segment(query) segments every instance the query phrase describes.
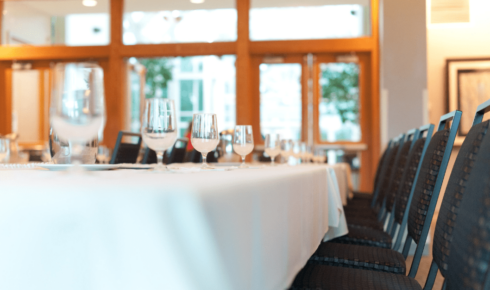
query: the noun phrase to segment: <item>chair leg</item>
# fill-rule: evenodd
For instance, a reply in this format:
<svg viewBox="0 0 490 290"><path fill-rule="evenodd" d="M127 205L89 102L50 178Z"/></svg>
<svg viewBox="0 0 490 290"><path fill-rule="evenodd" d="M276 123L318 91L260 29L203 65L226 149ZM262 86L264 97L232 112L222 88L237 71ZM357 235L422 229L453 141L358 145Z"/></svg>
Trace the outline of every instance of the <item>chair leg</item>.
<svg viewBox="0 0 490 290"><path fill-rule="evenodd" d="M434 260L432 260L432 261L429 273L424 287L423 290L430 290L432 289L437 275L438 269L438 267Z"/></svg>

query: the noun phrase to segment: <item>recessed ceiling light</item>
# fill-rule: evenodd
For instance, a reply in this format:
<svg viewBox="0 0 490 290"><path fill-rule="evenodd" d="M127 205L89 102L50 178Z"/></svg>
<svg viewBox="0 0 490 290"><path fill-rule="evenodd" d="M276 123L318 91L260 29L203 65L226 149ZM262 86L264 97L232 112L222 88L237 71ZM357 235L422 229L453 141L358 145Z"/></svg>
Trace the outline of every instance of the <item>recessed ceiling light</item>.
<svg viewBox="0 0 490 290"><path fill-rule="evenodd" d="M97 1L95 0L83 0L82 3L84 6L89 7L93 7L97 5Z"/></svg>
<svg viewBox="0 0 490 290"><path fill-rule="evenodd" d="M205 0L190 0L191 3L198 4L204 3Z"/></svg>

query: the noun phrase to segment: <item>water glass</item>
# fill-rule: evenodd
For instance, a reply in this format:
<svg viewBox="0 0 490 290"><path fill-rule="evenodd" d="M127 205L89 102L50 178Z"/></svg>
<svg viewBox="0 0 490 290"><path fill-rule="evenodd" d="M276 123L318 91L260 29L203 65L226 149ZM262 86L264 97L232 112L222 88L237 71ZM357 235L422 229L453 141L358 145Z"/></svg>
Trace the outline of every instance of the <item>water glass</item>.
<svg viewBox="0 0 490 290"><path fill-rule="evenodd" d="M146 99L145 113L144 111L141 133L143 141L148 147L156 152L157 158L157 165L155 168L156 171L165 171L168 169L163 164L163 158L164 152L173 146L177 138L177 127L175 106L173 100L158 98Z"/></svg>
<svg viewBox="0 0 490 290"><path fill-rule="evenodd" d="M96 157L97 161L99 161L100 164L105 164L109 163L111 158L110 153L110 149L105 146L99 146L97 149L97 153Z"/></svg>
<svg viewBox="0 0 490 290"><path fill-rule="evenodd" d="M10 140L7 138L1 138L0 136L0 163L7 162L9 158L10 152Z"/></svg>
<svg viewBox="0 0 490 290"><path fill-rule="evenodd" d="M278 134L267 134L265 139L265 143L264 145L266 154L271 157L271 165L275 166L275 159L280 153L281 155L281 144L280 135Z"/></svg>
<svg viewBox="0 0 490 290"><path fill-rule="evenodd" d="M292 156L293 152L293 144L291 140L281 140L281 156L283 156L287 164L289 161L290 156Z"/></svg>
<svg viewBox="0 0 490 290"><path fill-rule="evenodd" d="M202 169L214 169L206 163L207 154L212 151L215 150L219 142L219 134L216 114L209 114L202 113L198 114L193 114L193 122L191 136L191 141L192 145L196 150L202 154L202 158L203 162L201 168Z"/></svg>
<svg viewBox="0 0 490 290"><path fill-rule="evenodd" d="M65 140L71 144L72 148L72 163L77 164L81 163L83 149L86 144L97 138L99 132L104 125L105 115L105 103L103 79L103 70L98 65L90 63L61 63L56 65L53 71L53 88L51 97L52 101L50 109L50 122L60 139Z"/></svg>
<svg viewBox="0 0 490 290"><path fill-rule="evenodd" d="M245 157L253 151L254 146L252 126L248 125L244 125L240 126L236 126L235 128L233 140L233 148L236 153L241 156L242 160L242 165L241 163L240 168L247 168L245 161Z"/></svg>

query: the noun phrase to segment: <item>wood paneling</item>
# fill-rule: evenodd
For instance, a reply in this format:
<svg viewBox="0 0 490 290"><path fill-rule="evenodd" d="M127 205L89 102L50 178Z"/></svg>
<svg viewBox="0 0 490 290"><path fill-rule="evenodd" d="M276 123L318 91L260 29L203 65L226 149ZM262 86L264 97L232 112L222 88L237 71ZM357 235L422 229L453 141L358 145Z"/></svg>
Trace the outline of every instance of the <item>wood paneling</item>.
<svg viewBox="0 0 490 290"><path fill-rule="evenodd" d="M214 43L190 43L168 44L157 44L141 45L121 46L121 56L128 57L154 57L177 56L213 55L236 54L237 46L236 42L218 42Z"/></svg>
<svg viewBox="0 0 490 290"><path fill-rule="evenodd" d="M256 41L250 42L250 53L255 54L268 54L305 53L303 54L312 53L323 53L334 52L332 53L357 51L359 52L370 51L374 49L377 43L370 37L360 37L362 38L346 39L332 39L310 40L296 40L274 41Z"/></svg>
<svg viewBox="0 0 490 290"><path fill-rule="evenodd" d="M238 29L237 33L236 52L236 121L237 125L247 125L253 123L253 116L254 112L253 107L253 100L251 97L251 60L249 50L249 18L250 0L237 0L236 4L237 6L237 25ZM258 131L256 127L254 131Z"/></svg>
<svg viewBox="0 0 490 290"><path fill-rule="evenodd" d="M9 46L0 46L0 61L5 60L15 60L19 61L26 60L49 60L86 59L90 59L108 57L110 52L110 46L92 46L80 47L58 46L34 47L36 46L21 46L17 47Z"/></svg>
<svg viewBox="0 0 490 290"><path fill-rule="evenodd" d="M107 118L104 133L104 138L103 143L111 147L116 143L118 132L124 128L124 115L126 102L124 98L126 85L125 80L126 67L123 58L120 53L123 45L122 40L122 24L123 20L124 4L122 0L111 0L111 36L110 53L107 64L104 60L100 62L105 72L104 77L106 104L106 114Z"/></svg>
<svg viewBox="0 0 490 290"><path fill-rule="evenodd" d="M12 101L10 97L11 95L12 72L10 67L12 63L8 62L0 62L0 134L7 134L11 132L12 124Z"/></svg>

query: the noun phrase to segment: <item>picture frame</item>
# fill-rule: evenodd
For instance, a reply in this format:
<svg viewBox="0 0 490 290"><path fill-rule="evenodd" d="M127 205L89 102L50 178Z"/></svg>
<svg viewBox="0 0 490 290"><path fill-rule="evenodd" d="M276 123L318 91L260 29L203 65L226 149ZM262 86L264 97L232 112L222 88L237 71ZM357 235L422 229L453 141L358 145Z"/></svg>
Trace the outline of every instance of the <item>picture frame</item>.
<svg viewBox="0 0 490 290"><path fill-rule="evenodd" d="M490 98L490 58L472 58L468 59L446 59L446 78L447 106L448 112L459 110L463 112L458 134L455 145L461 145L465 137L471 128L476 111L477 106Z"/></svg>

